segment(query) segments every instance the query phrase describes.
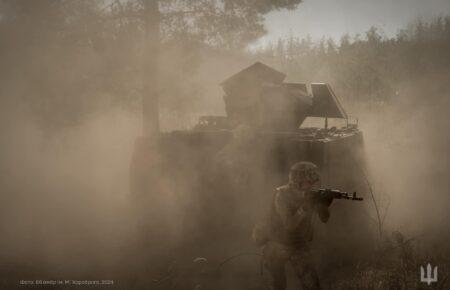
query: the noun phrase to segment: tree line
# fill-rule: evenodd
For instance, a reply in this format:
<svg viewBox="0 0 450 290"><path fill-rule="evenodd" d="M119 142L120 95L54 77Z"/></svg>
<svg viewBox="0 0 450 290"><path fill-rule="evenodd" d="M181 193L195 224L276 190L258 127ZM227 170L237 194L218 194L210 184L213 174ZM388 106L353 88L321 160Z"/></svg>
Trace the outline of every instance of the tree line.
<svg viewBox="0 0 450 290"><path fill-rule="evenodd" d="M438 17L428 22L417 20L398 32L396 36L391 38L384 36L382 31L375 27L370 28L365 34L351 36L347 34L343 35L338 44L331 38L313 42L310 37L303 38L289 37L270 44L258 49L255 53L256 58L263 59L285 72L294 79L299 80L330 82L351 101L388 103L401 93L402 87L426 80L428 85L432 86L437 84L440 88L445 81L450 79L450 16L446 17ZM430 99L441 97L443 94L425 96ZM444 88L444 95L449 96L450 89Z"/></svg>
<svg viewBox="0 0 450 290"><path fill-rule="evenodd" d="M143 92L142 63L151 55L146 51L145 4L156 3L161 16L158 20L160 29L161 53L158 58L162 64L161 76L164 97L160 100L171 109L190 105L187 100L198 93L199 85L188 80L198 65L202 49L241 51L247 44L265 34L264 15L274 10L295 8L302 0L195 0L42 0L38 1L16 0L0 0L0 94L5 103L23 101L30 108L38 123L47 128L76 125L87 115L107 107L122 106L138 110Z"/></svg>
<svg viewBox="0 0 450 290"><path fill-rule="evenodd" d="M246 48L265 33L264 16L271 11L296 8L302 0L250 0L246 1L228 0L215 1L169 0L160 2L161 23L161 53L158 57L161 64L161 106L169 111L186 111L204 101L197 96L205 94L205 84L197 78L207 55L212 58L232 59L235 63L259 60L274 66L296 80L331 82L349 100L388 102L401 92L401 84L417 81L424 77L436 76L440 79L449 75L450 65L450 17L439 17L429 22L418 21L401 30L395 38L387 38L376 28L372 28L363 35L344 35L338 44L331 39L324 39L316 43L309 38L301 39L291 37L251 52ZM91 0L0 0L0 94L3 109L16 102L27 105L38 125L51 130L79 124L89 115L116 106L140 111L143 86L142 63L146 56L142 0L119 1Z"/></svg>

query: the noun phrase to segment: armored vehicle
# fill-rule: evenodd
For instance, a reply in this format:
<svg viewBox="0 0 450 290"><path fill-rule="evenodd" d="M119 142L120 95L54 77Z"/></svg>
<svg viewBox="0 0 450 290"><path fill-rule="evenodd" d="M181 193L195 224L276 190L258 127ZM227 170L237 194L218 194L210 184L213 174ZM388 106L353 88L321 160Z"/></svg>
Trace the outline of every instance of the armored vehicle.
<svg viewBox="0 0 450 290"><path fill-rule="evenodd" d="M179 255L203 256L212 259L219 259L244 251L256 251L250 239L252 227L263 215L272 197L274 188L286 183L290 165L302 160L311 161L318 165L322 174L322 186L348 191L366 192L361 173L363 141L363 136L356 123L351 124L347 115L330 86L324 83L312 83L309 88L306 84L284 82L286 75L258 61L222 82L226 116L202 116L195 127L190 130L160 133L159 138L141 138L137 140L131 168L132 192L149 200L147 211L152 212L169 212L159 225L172 227L175 234L156 234L162 231L153 229L155 239L164 237L173 240ZM368 223L365 204L338 202L333 206L331 222L317 230L315 241L327 255L328 263L323 267L333 267L331 256L338 257L351 250L355 257L367 247L365 239L369 239ZM305 127L307 117L313 117L321 122L318 127ZM331 120L341 119L341 126L330 126ZM160 198L167 200L159 204ZM171 220L176 220L174 227Z"/></svg>

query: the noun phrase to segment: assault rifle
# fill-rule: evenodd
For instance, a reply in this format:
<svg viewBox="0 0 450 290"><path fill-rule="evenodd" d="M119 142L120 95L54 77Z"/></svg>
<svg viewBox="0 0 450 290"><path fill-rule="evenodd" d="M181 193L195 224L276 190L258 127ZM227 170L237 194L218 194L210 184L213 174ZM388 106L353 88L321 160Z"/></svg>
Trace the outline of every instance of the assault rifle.
<svg viewBox="0 0 450 290"><path fill-rule="evenodd" d="M324 201L328 201L330 204L333 199L345 199L349 200L362 201L363 199L362 197L358 197L356 193L356 192L351 193L347 192L345 192L333 189L317 189L319 190L314 190L310 192L311 196L309 197L312 198L314 202L315 201L319 202Z"/></svg>

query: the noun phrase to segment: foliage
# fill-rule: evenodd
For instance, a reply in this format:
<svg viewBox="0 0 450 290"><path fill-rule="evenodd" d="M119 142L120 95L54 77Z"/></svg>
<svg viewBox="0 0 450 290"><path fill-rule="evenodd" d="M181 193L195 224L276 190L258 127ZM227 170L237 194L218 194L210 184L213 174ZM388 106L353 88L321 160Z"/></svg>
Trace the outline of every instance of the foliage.
<svg viewBox="0 0 450 290"><path fill-rule="evenodd" d="M209 45L209 46L232 49L238 49L243 47L265 34L264 23L264 15L271 11L283 8L292 9L296 7L302 0L246 0L242 1L234 0L225 0L219 1L203 0L199 1L187 0L171 0L161 2L162 6L163 20L163 27L166 37L175 38L181 34L185 34Z"/></svg>
<svg viewBox="0 0 450 290"><path fill-rule="evenodd" d="M398 231L393 231L390 238L386 238L378 249L374 252L372 260L366 261L358 264L353 271L352 275L347 275L334 284L334 289L420 289L447 289L448 285L448 269L450 265L448 259L445 258L447 253L435 250L431 254L420 247L421 243L420 239L411 238L406 239L403 234ZM420 281L420 266L426 267L428 263L433 265L438 265L438 281L428 286L424 283Z"/></svg>
<svg viewBox="0 0 450 290"><path fill-rule="evenodd" d="M390 39L383 37L375 27L369 30L364 37L344 35L338 45L331 39L323 39L316 44L310 38L300 39L295 38L283 39L256 52L245 53L244 48L251 42L264 34L263 16L273 10L295 8L301 0L216 0L171 0L160 2L162 42L161 57L162 109L171 112L185 112L201 106L202 101L198 96L205 94L206 86L198 76L205 62L205 54L224 59L228 57L236 62L259 60L275 66L296 80L330 82L339 94L354 100L368 101L381 103L390 101L402 92L401 83L418 79L425 74L446 76L450 65L450 17L440 17L429 23L417 21L398 33L397 37ZM112 106L119 106L139 111L142 91L142 62L147 53L143 50L144 28L142 16L143 0L124 1L84 0L57 0L25 1L0 0L0 83L0 93L3 103L23 101L32 111L34 116L42 128L51 130L78 124L88 116Z"/></svg>
<svg viewBox="0 0 450 290"><path fill-rule="evenodd" d="M145 39L143 1L66 0L18 1L0 0L0 60L3 65L0 71L0 80L3 84L0 94L8 99L21 100L28 104L42 127L51 130L77 124L87 116L110 106L123 106L138 110L142 87L141 73L143 60L147 55L142 44ZM183 108L193 103L191 96L197 95L201 87L189 79L200 62L199 54L204 47L236 49L242 47L264 34L263 15L274 9L295 8L300 0L244 1L226 0L222 1L208 0L197 1L187 0L160 1L162 38L163 44L161 59L163 70L161 80L167 82L163 106L168 105L170 110L176 110L174 103Z"/></svg>
<svg viewBox="0 0 450 290"><path fill-rule="evenodd" d="M366 37L343 35L339 44L334 43L333 39L322 39L317 43L313 43L310 38L300 39L293 37L278 40L276 45L271 44L256 52L255 58L265 60L297 80L329 82L344 95L353 100L358 100L362 102L389 102L399 94L402 83L416 80L425 75L450 75L450 17L439 17L428 23L418 21L401 30L395 38L385 38L378 29L373 27L365 33Z"/></svg>

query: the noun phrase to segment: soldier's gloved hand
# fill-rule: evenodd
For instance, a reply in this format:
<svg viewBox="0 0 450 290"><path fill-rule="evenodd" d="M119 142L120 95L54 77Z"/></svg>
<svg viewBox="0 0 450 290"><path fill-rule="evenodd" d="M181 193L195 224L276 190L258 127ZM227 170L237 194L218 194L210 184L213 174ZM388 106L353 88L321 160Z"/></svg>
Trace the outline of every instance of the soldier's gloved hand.
<svg viewBox="0 0 450 290"><path fill-rule="evenodd" d="M332 198L334 197L326 197L321 200L321 204L326 205L324 206L329 207L332 203L334 199Z"/></svg>

